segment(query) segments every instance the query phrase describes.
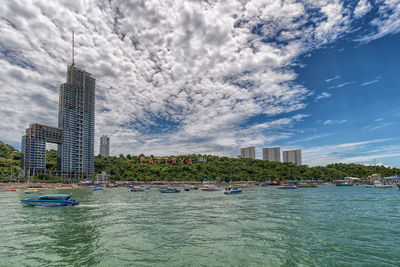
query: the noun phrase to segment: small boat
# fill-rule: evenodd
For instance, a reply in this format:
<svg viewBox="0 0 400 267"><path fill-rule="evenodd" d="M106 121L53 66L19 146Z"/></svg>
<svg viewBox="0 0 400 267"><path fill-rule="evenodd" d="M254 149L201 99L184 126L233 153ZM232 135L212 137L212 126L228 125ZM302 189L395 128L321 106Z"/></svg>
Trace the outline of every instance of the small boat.
<svg viewBox="0 0 400 267"><path fill-rule="evenodd" d="M159 188L159 191L162 193L180 193L180 190L176 188L172 187L167 187L169 188Z"/></svg>
<svg viewBox="0 0 400 267"><path fill-rule="evenodd" d="M146 190L146 188L142 187L131 187L133 188L129 191L134 192L142 192Z"/></svg>
<svg viewBox="0 0 400 267"><path fill-rule="evenodd" d="M40 191L37 189L27 189L29 190L25 190L24 193L27 194L32 194L37 193Z"/></svg>
<svg viewBox="0 0 400 267"><path fill-rule="evenodd" d="M309 183L301 183L297 185L299 189L300 188L315 188L319 186L317 184Z"/></svg>
<svg viewBox="0 0 400 267"><path fill-rule="evenodd" d="M189 185L185 185L184 187L184 191L189 191L190 190L190 186Z"/></svg>
<svg viewBox="0 0 400 267"><path fill-rule="evenodd" d="M336 183L336 186L353 186L353 183L349 182L340 182Z"/></svg>
<svg viewBox="0 0 400 267"><path fill-rule="evenodd" d="M74 206L79 204L79 201L70 199L70 197L73 195L69 194L55 194L51 195L47 195L39 196L39 198L35 199L21 199L21 202L31 206L55 207L66 206Z"/></svg>
<svg viewBox="0 0 400 267"><path fill-rule="evenodd" d="M286 185L279 186L276 188L283 189L298 189L298 187L296 185L292 184L284 184Z"/></svg>
<svg viewBox="0 0 400 267"><path fill-rule="evenodd" d="M101 187L97 187L92 189L94 191L96 191L105 190Z"/></svg>
<svg viewBox="0 0 400 267"><path fill-rule="evenodd" d="M236 186L230 186L226 187L223 193L226 194L238 194L242 192L242 189Z"/></svg>
<svg viewBox="0 0 400 267"><path fill-rule="evenodd" d="M368 188L379 188L383 189L387 188L391 188L394 186L391 184L387 184L383 183L380 181L376 181L372 184L366 184L365 187Z"/></svg>
<svg viewBox="0 0 400 267"><path fill-rule="evenodd" d="M203 188L200 189L203 191L220 191L220 188L216 186L207 186Z"/></svg>
<svg viewBox="0 0 400 267"><path fill-rule="evenodd" d="M0 192L14 192L17 190L15 189L0 189Z"/></svg>
<svg viewBox="0 0 400 267"><path fill-rule="evenodd" d="M399 189L400 189L400 183L398 183L396 184Z"/></svg>

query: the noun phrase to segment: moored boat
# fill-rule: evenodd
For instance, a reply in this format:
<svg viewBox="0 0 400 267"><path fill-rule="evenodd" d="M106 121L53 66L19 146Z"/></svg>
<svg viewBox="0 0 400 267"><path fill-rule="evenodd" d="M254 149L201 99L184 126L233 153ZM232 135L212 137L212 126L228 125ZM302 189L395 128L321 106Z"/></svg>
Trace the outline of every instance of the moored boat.
<svg viewBox="0 0 400 267"><path fill-rule="evenodd" d="M317 184L309 183L301 183L297 185L299 189L300 188L315 188L319 186Z"/></svg>
<svg viewBox="0 0 400 267"><path fill-rule="evenodd" d="M380 181L376 181L372 184L366 184L365 187L368 188L379 188L383 189L388 188L393 188L393 184L387 184L383 183Z"/></svg>
<svg viewBox="0 0 400 267"><path fill-rule="evenodd" d="M236 186L230 186L226 187L223 193L226 194L238 194L242 192L242 189Z"/></svg>
<svg viewBox="0 0 400 267"><path fill-rule="evenodd" d="M37 189L27 189L29 190L25 190L24 193L27 194L32 194L37 193L40 191Z"/></svg>
<svg viewBox="0 0 400 267"><path fill-rule="evenodd" d="M296 185L292 184L287 184L279 186L276 188L281 189L298 189L298 187Z"/></svg>
<svg viewBox="0 0 400 267"><path fill-rule="evenodd" d="M47 195L39 196L38 198L34 199L21 199L21 202L31 206L56 207L65 206L74 206L79 204L79 201L71 199L70 199L72 195L70 194L54 194L52 195Z"/></svg>
<svg viewBox="0 0 400 267"><path fill-rule="evenodd" d="M159 188L159 191L162 193L180 193L180 190L176 188L172 187L167 187L169 188Z"/></svg>
<svg viewBox="0 0 400 267"><path fill-rule="evenodd" d="M94 191L96 191L105 190L101 187L97 187L92 189Z"/></svg>
<svg viewBox="0 0 400 267"><path fill-rule="evenodd" d="M220 188L216 186L212 186L214 185L210 186L206 186L203 188L200 189L203 191L220 191Z"/></svg>
<svg viewBox="0 0 400 267"><path fill-rule="evenodd" d="M131 187L133 188L129 191L134 192L142 192L146 190L146 188L142 187Z"/></svg>

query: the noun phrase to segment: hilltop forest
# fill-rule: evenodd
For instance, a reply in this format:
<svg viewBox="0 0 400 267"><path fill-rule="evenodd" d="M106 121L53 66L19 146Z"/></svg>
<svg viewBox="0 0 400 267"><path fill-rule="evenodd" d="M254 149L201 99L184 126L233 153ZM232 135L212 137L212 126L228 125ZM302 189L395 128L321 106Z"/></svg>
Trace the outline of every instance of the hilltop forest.
<svg viewBox="0 0 400 267"><path fill-rule="evenodd" d="M342 179L347 176L356 177L367 177L374 174L376 167L376 172L382 176L390 176L400 174L400 169L381 166L368 166L357 164L348 164L338 163L325 166L308 167L307 165L297 166L291 163L272 162L261 160L228 158L209 155L199 155L169 156L167 165L163 156L158 164L157 157L141 155L137 156L125 155L121 155L117 156L104 157L99 155L95 157L95 173L101 173L103 170L110 174L112 181L121 180L153 181L214 180L218 181L243 180L263 181L274 178L307 180L310 179L333 180ZM12 168L14 180L18 176L20 163L20 153L15 148L0 141L0 182L6 182L10 180L10 172ZM56 170L57 164L57 154L56 150L47 150L47 170ZM31 179L34 181L42 181L53 182L60 181L58 177L53 177L47 174L43 174ZM199 158L206 159L206 162L199 162ZM146 161L141 163L141 157L145 157ZM173 158L176 158L176 165L172 164ZM150 157L153 159L153 164L149 163ZM189 164L189 159L191 159L192 164ZM25 181L21 177L19 181Z"/></svg>

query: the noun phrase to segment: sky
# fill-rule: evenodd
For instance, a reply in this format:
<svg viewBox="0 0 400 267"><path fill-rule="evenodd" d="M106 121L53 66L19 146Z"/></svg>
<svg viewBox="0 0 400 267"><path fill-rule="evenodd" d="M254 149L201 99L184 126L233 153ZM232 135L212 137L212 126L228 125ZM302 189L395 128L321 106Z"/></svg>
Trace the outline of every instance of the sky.
<svg viewBox="0 0 400 267"><path fill-rule="evenodd" d="M171 1L166 0L126 1L38 1L16 0L3 2L0 8L0 140L19 148L21 137L30 123L41 123L57 127L59 85L65 82L67 66L71 63L71 34L75 31L75 65L91 73L96 80L96 136L95 153L98 153L99 137L104 134L111 136L111 154L153 155L206 154L234 157L240 152L240 147L256 146L256 157L261 158L261 147L277 146L286 149L302 149L303 163L312 166L339 162L367 164L380 164L400 168L399 120L400 68L400 2L396 0L354 0L350 1L328 0L288 1L283 0Z"/></svg>

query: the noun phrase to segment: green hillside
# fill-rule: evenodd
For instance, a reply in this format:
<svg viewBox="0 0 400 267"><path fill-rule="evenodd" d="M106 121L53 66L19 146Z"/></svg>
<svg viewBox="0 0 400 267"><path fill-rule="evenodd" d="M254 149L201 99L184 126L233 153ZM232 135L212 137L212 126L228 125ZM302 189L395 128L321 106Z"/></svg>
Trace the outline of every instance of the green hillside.
<svg viewBox="0 0 400 267"><path fill-rule="evenodd" d="M325 166L309 167L305 165L299 166L289 163L272 162L260 160L227 158L209 155L201 155L169 156L168 164L166 166L164 157L158 162L157 157L152 157L153 164L148 163L150 156L146 156L146 163L140 163L140 156L122 155L118 157L113 156L109 157L95 156L95 173L99 173L103 171L110 173L112 180L127 180L150 181L160 180L171 181L194 180L215 180L219 181L242 180L249 180L262 181L276 177L284 179L314 179L331 180L342 179L347 176L356 177L367 177L371 175L376 171L374 166L366 166L358 164L346 164L338 163ZM5 182L9 180L10 175L11 159L13 168L12 169L14 178L18 175L20 163L20 153L12 152L16 149L0 141L0 181ZM57 164L57 150L48 150L46 166L48 170L56 170ZM400 174L400 169L377 166L376 172L383 176L390 176ZM58 181L58 178L42 175L32 180ZM207 162L199 162L199 158L207 159ZM172 164L172 158L176 158L176 165ZM183 165L180 159L184 160ZM189 164L189 159L193 161Z"/></svg>

